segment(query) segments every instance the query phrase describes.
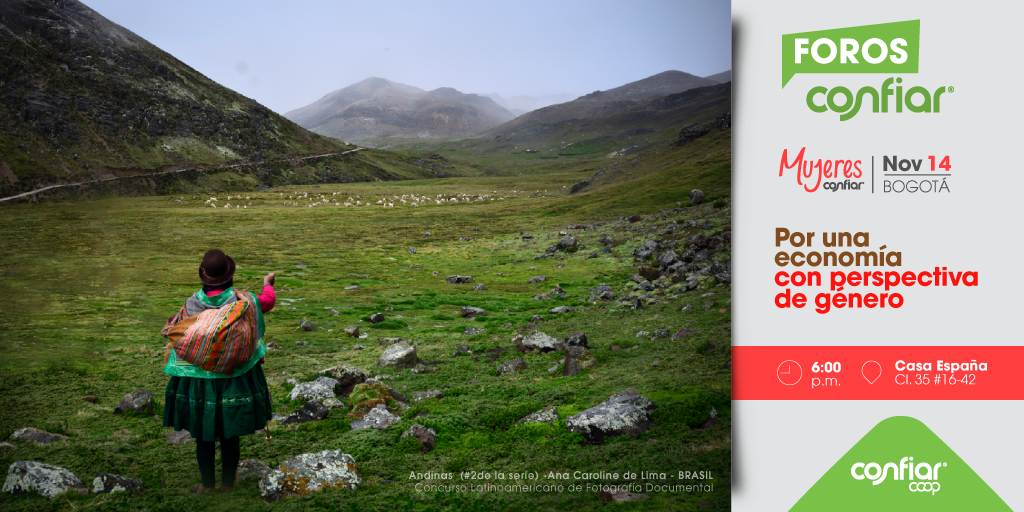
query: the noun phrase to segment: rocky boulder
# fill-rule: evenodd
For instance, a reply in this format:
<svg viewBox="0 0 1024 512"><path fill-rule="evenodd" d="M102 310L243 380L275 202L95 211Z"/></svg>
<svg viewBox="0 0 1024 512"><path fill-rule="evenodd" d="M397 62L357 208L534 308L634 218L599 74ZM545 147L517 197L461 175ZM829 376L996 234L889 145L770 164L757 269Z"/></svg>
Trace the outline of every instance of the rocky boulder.
<svg viewBox="0 0 1024 512"><path fill-rule="evenodd" d="M557 284L552 290L546 293L551 297L565 297L569 295Z"/></svg>
<svg viewBox="0 0 1024 512"><path fill-rule="evenodd" d="M144 487L143 481L139 480L102 472L98 472L93 481L92 493L97 494L110 494L120 492L129 492L133 494L142 494Z"/></svg>
<svg viewBox="0 0 1024 512"><path fill-rule="evenodd" d="M522 357L516 357L516 358L501 364L497 366L498 376L515 373L526 369L527 365Z"/></svg>
<svg viewBox="0 0 1024 512"><path fill-rule="evenodd" d="M448 276L443 279L450 284L458 284L469 283L474 281L473 277L469 276L454 275L452 276Z"/></svg>
<svg viewBox="0 0 1024 512"><path fill-rule="evenodd" d="M557 246L559 250L570 252L575 252L578 248L578 241L575 237L571 236L566 236L558 242Z"/></svg>
<svg viewBox="0 0 1024 512"><path fill-rule="evenodd" d="M303 423L311 421L318 421L327 418L330 409L324 405L320 400L310 400L301 408L295 411L290 415L279 422L283 425Z"/></svg>
<svg viewBox="0 0 1024 512"><path fill-rule="evenodd" d="M585 369L593 368L597 366L597 360L585 346L567 346L565 349L565 355L563 376L572 376L581 372Z"/></svg>
<svg viewBox="0 0 1024 512"><path fill-rule="evenodd" d="M114 413L119 414L126 412L132 412L141 413L149 416L153 416L153 406L152 401L154 394L144 389L136 389L123 397L119 405L115 408Z"/></svg>
<svg viewBox="0 0 1024 512"><path fill-rule="evenodd" d="M659 249L659 243L654 240L647 240L633 251L633 256L638 259L643 260L653 257Z"/></svg>
<svg viewBox="0 0 1024 512"><path fill-rule="evenodd" d="M398 368L414 367L418 361L416 348L406 343L398 343L387 347L380 357L377 363L379 367L394 366Z"/></svg>
<svg viewBox="0 0 1024 512"><path fill-rule="evenodd" d="M350 337L357 338L361 335L360 330L358 326L348 326L343 329L344 334Z"/></svg>
<svg viewBox="0 0 1024 512"><path fill-rule="evenodd" d="M578 332L568 335L564 340L565 346L579 346L588 347L588 341L585 332Z"/></svg>
<svg viewBox="0 0 1024 512"><path fill-rule="evenodd" d="M385 316L381 313L374 313L368 317L370 322L374 324L380 323L385 321Z"/></svg>
<svg viewBox="0 0 1024 512"><path fill-rule="evenodd" d="M556 408L553 406L547 406L539 411L527 415L516 422L515 425L518 425L532 423L547 423L553 426L555 421L557 421L559 417Z"/></svg>
<svg viewBox="0 0 1024 512"><path fill-rule="evenodd" d="M475 285L472 289L472 291L483 291L487 290L486 286L482 283Z"/></svg>
<svg viewBox="0 0 1024 512"><path fill-rule="evenodd" d="M353 457L338 450L329 450L316 453L302 454L286 461L277 469L271 472L259 482L262 498L269 503L287 497L307 495L327 488L340 489L356 489L362 481Z"/></svg>
<svg viewBox="0 0 1024 512"><path fill-rule="evenodd" d="M698 205L702 203L704 199L705 195L701 190L697 189L693 189L689 194L690 200L690 205Z"/></svg>
<svg viewBox="0 0 1024 512"><path fill-rule="evenodd" d="M250 478L261 480L271 473L272 469L258 459L247 459L239 462L236 471L236 481L241 481Z"/></svg>
<svg viewBox="0 0 1024 512"><path fill-rule="evenodd" d="M27 494L31 491L35 491L44 496L51 499L69 490L73 490L84 494L88 492L84 485L78 477L68 470L60 467L29 461L16 461L9 468L7 477L3 487L3 492L14 494Z"/></svg>
<svg viewBox="0 0 1024 512"><path fill-rule="evenodd" d="M555 350L559 350L564 346L562 341L537 330L533 330L522 340L520 344L530 349L539 350L543 352L549 352Z"/></svg>
<svg viewBox="0 0 1024 512"><path fill-rule="evenodd" d="M533 284L535 284L546 281L546 276L544 275L539 275L541 276L536 276L528 278L528 283Z"/></svg>
<svg viewBox="0 0 1024 512"><path fill-rule="evenodd" d="M314 324L304 317L300 322L299 326L304 330L307 331L312 331L316 330L316 328Z"/></svg>
<svg viewBox="0 0 1024 512"><path fill-rule="evenodd" d="M166 441L172 444L181 444L186 442L195 441L188 430L181 429L183 430L173 430L165 436Z"/></svg>
<svg viewBox="0 0 1024 512"><path fill-rule="evenodd" d="M290 400L320 400L335 397L335 393L334 388L337 382L336 380L320 376L317 380L309 382L303 382L296 385L292 390L290 396Z"/></svg>
<svg viewBox="0 0 1024 512"><path fill-rule="evenodd" d="M573 416L566 418L566 425L569 431L581 433L589 441L595 443L603 443L605 438L627 434L635 436L648 430L654 424L648 412L656 407L652 401L642 396L634 390L629 389L612 395L609 399L598 405Z"/></svg>
<svg viewBox="0 0 1024 512"><path fill-rule="evenodd" d="M471 307L467 306L460 309L460 315L465 318L479 316L483 316L487 314L485 310L481 308L475 307Z"/></svg>
<svg viewBox="0 0 1024 512"><path fill-rule="evenodd" d="M568 306L559 306L549 310L549 313L553 314L564 313L574 312L576 310Z"/></svg>
<svg viewBox="0 0 1024 512"><path fill-rule="evenodd" d="M379 404L365 414L362 419L350 422L350 425L353 430L358 429L373 428L379 430L387 428L391 425L400 421L402 419L388 411L385 404Z"/></svg>
<svg viewBox="0 0 1024 512"><path fill-rule="evenodd" d="M415 424L401 435L401 439L408 437L413 437L420 444L422 453L428 453L436 447L436 431L419 424Z"/></svg>
<svg viewBox="0 0 1024 512"><path fill-rule="evenodd" d="M67 440L69 437L63 435L46 432L32 427L28 427L17 430L8 439L15 440L19 440L33 442L39 444L48 444L55 441L60 441Z"/></svg>
<svg viewBox="0 0 1024 512"><path fill-rule="evenodd" d="M347 365L343 365L326 369L319 372L321 375L325 375L334 379L337 383L334 389L336 395L346 395L351 392L352 388L356 385L365 381L366 377L365 373L357 368Z"/></svg>

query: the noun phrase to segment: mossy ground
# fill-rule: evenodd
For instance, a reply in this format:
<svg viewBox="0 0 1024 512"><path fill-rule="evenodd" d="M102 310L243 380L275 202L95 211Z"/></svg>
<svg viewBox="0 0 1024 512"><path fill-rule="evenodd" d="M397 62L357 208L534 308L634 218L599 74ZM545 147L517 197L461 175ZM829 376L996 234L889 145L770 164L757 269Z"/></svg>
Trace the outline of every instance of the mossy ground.
<svg viewBox="0 0 1024 512"><path fill-rule="evenodd" d="M673 237L719 232L729 224L729 157L705 157L706 147L654 153L629 176L584 195L566 196L562 188L592 175L558 171L506 176L276 188L251 195L254 208L230 211L203 207L204 196L174 204L178 196L114 199L80 203L11 205L0 208L0 270L6 290L0 314L0 440L28 425L68 435L70 440L41 447L15 441L16 449L0 448L0 469L20 459L65 466L89 484L99 470L141 479L148 485L144 496L65 496L51 501L41 497L0 495L0 507L9 510L592 510L728 510L730 501L731 459L730 370L721 368L730 358L730 287L709 281L702 290L658 297L659 303L637 311L615 303L585 303L591 289L604 282L626 295L635 266L631 250L675 219L709 221L713 227L685 229ZM112 412L123 395L139 387L153 391L160 403L168 377L160 372L163 362L161 326L198 287L196 268L204 251L218 246L237 261L236 288L257 289L264 273L276 271L278 304L267 316L267 340L281 346L268 354L265 366L276 412L287 413L301 404L288 402L288 377L311 378L320 370L343 363L397 377L387 383L408 396L417 391L442 388L445 398L425 400L402 413L403 421L386 430L350 430L344 408L323 421L291 427L272 426L273 440L251 435L242 439L242 458L258 458L272 467L297 454L335 448L354 455L365 482L356 492L326 492L264 505L255 480L242 481L230 495L194 496L186 490L199 482L193 444L171 445L163 439L169 430L153 418L116 416ZM540 483L573 483L543 479L549 472L712 471L713 493L654 493L644 502L617 506L602 503L595 492L422 494L412 487L422 480L409 480L410 472L540 472ZM602 445L588 445L565 429L564 419L626 388L635 388L661 406L653 414L658 427L638 437L615 438ZM600 365L570 378L547 372L560 357L558 353L525 355L528 369L513 376L497 377L495 366L518 355L509 341L536 313L546 318L540 329L556 337L583 330ZM503 201L406 208L284 207L279 194L341 192L345 195L476 193L522 190L526 192ZM438 364L438 372L418 374L376 367L380 337L403 337L416 342L420 360ZM585 246L576 253L535 260L571 223L609 222L597 229L575 232ZM426 456L400 434L415 422L437 430L437 448ZM554 404L562 419L556 424L513 426L517 418ZM636 332L685 327L698 333L680 340L636 338ZM726 205L677 206L697 186ZM603 233L616 240L612 252L588 259ZM570 296L546 302L531 298L557 284ZM472 321L457 312L465 304L485 308L489 313ZM721 414L716 426L697 430L712 405ZM454 285L441 280L451 274L472 275L477 283ZM388 306L387 322L372 325L361 319ZM363 340L344 337L347 325L357 325L369 336ZM457 344L468 344L474 355L452 357ZM552 315L547 309L568 304L578 312ZM644 221L633 225L618 216L643 212ZM319 327L311 333L297 328L302 317ZM487 328L483 334L463 336L467 325ZM539 286L527 284L528 276L547 275ZM516 239L521 230L537 236L532 242ZM594 171L608 162L579 162ZM82 400L89 394L100 398L96 405ZM727 147L727 137L706 142ZM612 344L638 349L612 352ZM479 282L488 289L470 291Z"/></svg>

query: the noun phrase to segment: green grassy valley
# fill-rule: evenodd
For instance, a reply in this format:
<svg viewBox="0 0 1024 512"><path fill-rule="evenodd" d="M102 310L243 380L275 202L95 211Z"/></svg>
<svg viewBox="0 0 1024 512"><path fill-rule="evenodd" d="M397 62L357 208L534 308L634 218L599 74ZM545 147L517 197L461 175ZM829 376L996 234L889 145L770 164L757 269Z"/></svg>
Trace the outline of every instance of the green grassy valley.
<svg viewBox="0 0 1024 512"><path fill-rule="evenodd" d="M139 197L111 197L118 190L96 189L96 200L0 205L2 246L0 266L8 297L0 313L0 441L27 426L68 437L45 445L15 440L0 449L0 467L28 459L67 468L87 484L100 471L142 480L143 494L63 494L55 499L0 493L0 508L11 510L729 510L731 462L730 365L731 281L719 272L729 264L731 131L715 131L684 146L653 143L631 154L609 158L603 140L589 136L557 159L480 150L466 141L400 151L371 150L272 170L240 169L186 179L174 176ZM124 395L140 387L153 392L157 416L163 409L163 324L199 286L195 267L209 248L221 248L238 262L234 287L256 290L266 272L277 272L277 306L266 315L268 351L265 366L276 413L287 415L304 404L289 399L294 383L314 380L322 369L354 365L406 396L437 389L443 396L392 408L401 421L383 430L350 428L361 411L349 404L332 410L326 419L295 425L270 424L271 440L259 435L242 437L242 459L258 459L272 468L298 454L337 449L353 456L363 482L354 490L331 490L265 503L255 478L241 480L231 494L193 495L186 490L198 482L193 443L171 444L158 418L113 413ZM631 479L648 499L609 505L596 492L417 492L415 486L453 483L409 474L465 471L540 475L535 479L459 482L465 484L607 485L627 482L576 478L573 472L711 471L714 478L711 492L645 492L643 485L688 482ZM565 420L629 388L655 402L650 431L592 442L567 428ZM563 377L563 351L523 352L515 339L536 329L559 339L584 331L597 366ZM653 238L706 270L669 274L657 260L636 258L634 251ZM390 338L403 338L415 345L422 368L414 372L376 365ZM415 423L436 430L436 448L426 454L401 434ZM331 165L350 170L364 165L367 181L340 184L324 178ZM559 418L551 423L515 424L518 420L551 405ZM520 356L526 366L520 371L500 376L497 367ZM570 250L549 250L569 235L577 241ZM459 315L466 305L487 310L473 319ZM454 275L473 276L472 283L451 284L443 278ZM689 205L692 188L705 192L702 204ZM601 284L609 286L615 298L593 296ZM357 326L366 337L347 337L348 326ZM316 331L299 329L302 318L314 323ZM373 313L384 313L386 321L370 323ZM550 313L558 306L570 306L572 312ZM568 480L548 476L568 472Z"/></svg>

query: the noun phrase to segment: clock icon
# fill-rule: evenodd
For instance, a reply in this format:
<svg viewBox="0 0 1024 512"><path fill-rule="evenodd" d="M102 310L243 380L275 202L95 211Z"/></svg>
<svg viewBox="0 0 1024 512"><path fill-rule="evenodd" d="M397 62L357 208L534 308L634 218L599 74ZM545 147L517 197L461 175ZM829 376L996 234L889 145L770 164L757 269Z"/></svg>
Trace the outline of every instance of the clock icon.
<svg viewBox="0 0 1024 512"><path fill-rule="evenodd" d="M779 366L777 372L778 379L785 385L789 386L797 384L802 379L802 368L796 361L790 360L785 360Z"/></svg>

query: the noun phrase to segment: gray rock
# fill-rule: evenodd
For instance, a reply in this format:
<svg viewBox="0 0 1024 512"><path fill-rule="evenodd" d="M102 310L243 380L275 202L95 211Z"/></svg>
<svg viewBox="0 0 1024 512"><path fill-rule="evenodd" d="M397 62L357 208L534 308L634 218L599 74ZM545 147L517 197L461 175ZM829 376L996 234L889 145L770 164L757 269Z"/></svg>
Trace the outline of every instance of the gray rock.
<svg viewBox="0 0 1024 512"><path fill-rule="evenodd" d="M331 398L327 398L322 401L323 405L329 409L343 408L347 406L340 400L337 398L333 397Z"/></svg>
<svg viewBox="0 0 1024 512"><path fill-rule="evenodd" d="M530 322L532 323L536 323L543 322L544 318L540 315L533 315L531 318Z"/></svg>
<svg viewBox="0 0 1024 512"><path fill-rule="evenodd" d="M379 430L387 428L393 424L401 421L401 418L389 412L384 404L379 404L365 414L362 419L350 422L350 425L353 430L359 429L372 428Z"/></svg>
<svg viewBox="0 0 1024 512"><path fill-rule="evenodd" d="M532 330L520 343L527 347L545 352L562 349L564 345L562 341L537 330Z"/></svg>
<svg viewBox="0 0 1024 512"><path fill-rule="evenodd" d="M546 281L546 276L542 275L538 276L536 276L528 278L528 282L531 284L535 284Z"/></svg>
<svg viewBox="0 0 1024 512"><path fill-rule="evenodd" d="M69 490L73 490L84 493L88 492L84 485L78 477L68 470L60 467L29 461L16 461L9 468L7 477L3 487L3 492L14 494L27 494L31 491L35 491L44 496L51 499Z"/></svg>
<svg viewBox="0 0 1024 512"><path fill-rule="evenodd" d="M659 249L659 245L657 241L653 240L646 240L643 244L633 251L633 256L638 259L644 260L654 256Z"/></svg>
<svg viewBox="0 0 1024 512"><path fill-rule="evenodd" d="M568 294L557 284L552 290L548 292L548 295L554 297L566 297Z"/></svg>
<svg viewBox="0 0 1024 512"><path fill-rule="evenodd" d="M587 258L589 259L596 258L600 255L599 254L597 251L592 251L592 252L588 254Z"/></svg>
<svg viewBox="0 0 1024 512"><path fill-rule="evenodd" d="M296 345L299 346L305 346L309 345L309 342L304 340L298 340L300 341L296 341Z"/></svg>
<svg viewBox="0 0 1024 512"><path fill-rule="evenodd" d="M110 494L120 492L129 492L133 494L142 494L144 487L143 481L139 480L102 472L98 472L93 481L92 494Z"/></svg>
<svg viewBox="0 0 1024 512"><path fill-rule="evenodd" d="M188 442L195 441L188 430L181 429L183 430L173 430L166 435L166 441L172 444L180 444Z"/></svg>
<svg viewBox="0 0 1024 512"><path fill-rule="evenodd" d="M487 290L486 286L482 283L475 285L472 289L472 291L483 291Z"/></svg>
<svg viewBox="0 0 1024 512"><path fill-rule="evenodd" d="M632 215L625 220L627 220L631 223L635 223L640 221L641 219L640 215L636 214Z"/></svg>
<svg viewBox="0 0 1024 512"><path fill-rule="evenodd" d="M567 236L560 240L557 245L560 250L571 252L577 250L578 246L578 241L575 237L571 236Z"/></svg>
<svg viewBox="0 0 1024 512"><path fill-rule="evenodd" d="M328 416L330 409L324 405L320 400L310 400L301 408L295 411L285 419L280 421L281 425L303 423L313 421L323 420Z"/></svg>
<svg viewBox="0 0 1024 512"><path fill-rule="evenodd" d="M486 332L486 328L480 328L469 326L465 330L463 334L468 336L480 334Z"/></svg>
<svg viewBox="0 0 1024 512"><path fill-rule="evenodd" d="M483 316L487 314L485 310L481 308L476 307L472 307L466 306L467 307L462 307L460 312L461 316L465 318L468 317Z"/></svg>
<svg viewBox="0 0 1024 512"><path fill-rule="evenodd" d="M365 373L357 368L349 365L342 365L322 370L318 373L331 377L337 381L334 391L338 395L346 395L351 392L352 388L356 385L365 381L366 377Z"/></svg>
<svg viewBox="0 0 1024 512"><path fill-rule="evenodd" d="M450 284L460 284L474 282L474 278L470 276L454 275L452 276L448 276L443 279Z"/></svg>
<svg viewBox="0 0 1024 512"><path fill-rule="evenodd" d="M611 253L612 251L611 247L607 246L606 246L600 251L603 253Z"/></svg>
<svg viewBox="0 0 1024 512"><path fill-rule="evenodd" d="M351 285L350 286L346 286L345 285L344 290L358 290L360 286L356 285Z"/></svg>
<svg viewBox="0 0 1024 512"><path fill-rule="evenodd" d="M551 296L546 293L541 293L543 294L538 294L533 297L534 300L552 300Z"/></svg>
<svg viewBox="0 0 1024 512"><path fill-rule="evenodd" d="M332 317L333 316L340 316L340 312L334 309L331 309L330 313Z"/></svg>
<svg viewBox="0 0 1024 512"><path fill-rule="evenodd" d="M377 363L379 367L392 366L399 368L414 367L418 361L416 348L406 343L400 343L387 347L380 357Z"/></svg>
<svg viewBox="0 0 1024 512"><path fill-rule="evenodd" d="M436 431L419 424L415 424L400 436L401 438L412 437L418 441L421 447L422 453L428 453L436 447Z"/></svg>
<svg viewBox="0 0 1024 512"><path fill-rule="evenodd" d="M360 330L358 326L347 326L343 331L347 336L357 338L361 335Z"/></svg>
<svg viewBox="0 0 1024 512"><path fill-rule="evenodd" d="M271 468L258 459L246 459L239 462L236 471L236 481L241 481L250 478L261 480L271 473Z"/></svg>
<svg viewBox="0 0 1024 512"><path fill-rule="evenodd" d="M702 203L704 199L705 195L701 190L697 189L693 189L689 194L690 200L690 205L698 205Z"/></svg>
<svg viewBox="0 0 1024 512"><path fill-rule="evenodd" d="M499 376L518 372L526 369L527 365L522 357L518 357L497 366Z"/></svg>
<svg viewBox="0 0 1024 512"><path fill-rule="evenodd" d="M297 380L293 378L290 378L285 381L287 383L285 384L297 385L298 383L298 381Z"/></svg>
<svg viewBox="0 0 1024 512"><path fill-rule="evenodd" d="M300 326L303 330L308 331L313 331L317 329L314 324L311 323L308 319L304 318L300 321L299 327Z"/></svg>
<svg viewBox="0 0 1024 512"><path fill-rule="evenodd" d="M568 306L559 306L549 310L549 313L553 314L564 313L574 312L576 310Z"/></svg>
<svg viewBox="0 0 1024 512"><path fill-rule="evenodd" d="M603 443L605 438L627 434L635 436L646 431L652 426L653 422L648 412L656 407L653 402L640 395L635 390L629 389L614 395L604 402L573 416L566 418L566 425L569 431L581 433L588 440L595 443Z"/></svg>
<svg viewBox="0 0 1024 512"><path fill-rule="evenodd" d="M365 349L365 346L361 344L357 344L353 346L353 350L361 350Z"/></svg>
<svg viewBox="0 0 1024 512"><path fill-rule="evenodd" d="M148 416L153 415L153 407L152 400L154 396L153 393L143 389L136 389L123 397L119 405L114 411L115 414L120 414L126 412L133 412L142 413Z"/></svg>
<svg viewBox="0 0 1024 512"><path fill-rule="evenodd" d="M579 346L588 347L588 341L585 332L577 332L569 335L565 338L564 342L566 346Z"/></svg>
<svg viewBox="0 0 1024 512"><path fill-rule="evenodd" d="M381 313L375 313L369 316L369 321L374 324L379 323L385 321L385 316Z"/></svg>
<svg viewBox="0 0 1024 512"><path fill-rule="evenodd" d="M46 432L32 427L28 427L17 430L8 439L15 440L19 440L33 442L39 444L48 444L55 441L63 441L68 439L68 437L63 435Z"/></svg>
<svg viewBox="0 0 1024 512"><path fill-rule="evenodd" d="M515 425L534 423L547 423L553 426L559 417L555 407L549 405L538 411L527 415L516 422Z"/></svg>
<svg viewBox="0 0 1024 512"><path fill-rule="evenodd" d="M416 248L414 247L409 247L408 252L411 254L416 254Z"/></svg>
<svg viewBox="0 0 1024 512"><path fill-rule="evenodd" d="M363 482L353 457L338 450L303 454L286 461L277 469L271 472L259 482L262 498L269 503L285 497L302 496L328 489L355 489Z"/></svg>
<svg viewBox="0 0 1024 512"><path fill-rule="evenodd" d="M593 368L597 366L597 360L585 346L567 346L565 349L565 363L563 373L564 376L572 376L581 372L585 369Z"/></svg>
<svg viewBox="0 0 1024 512"><path fill-rule="evenodd" d="M428 390L426 391L417 392L413 394L413 402L417 403L427 399L435 398L440 400L443 396L442 391L438 390Z"/></svg>
<svg viewBox="0 0 1024 512"><path fill-rule="evenodd" d="M320 400L328 398L335 398L335 393L334 389L337 382L334 378L320 377L316 380L311 382L306 382L298 383L292 390L290 396L290 400Z"/></svg>
<svg viewBox="0 0 1024 512"><path fill-rule="evenodd" d="M664 329L658 329L651 335L651 339L664 339L668 338L672 335L668 330Z"/></svg>
<svg viewBox="0 0 1024 512"><path fill-rule="evenodd" d="M431 235L431 233L429 232L424 232L423 235L425 237L430 237Z"/></svg>

